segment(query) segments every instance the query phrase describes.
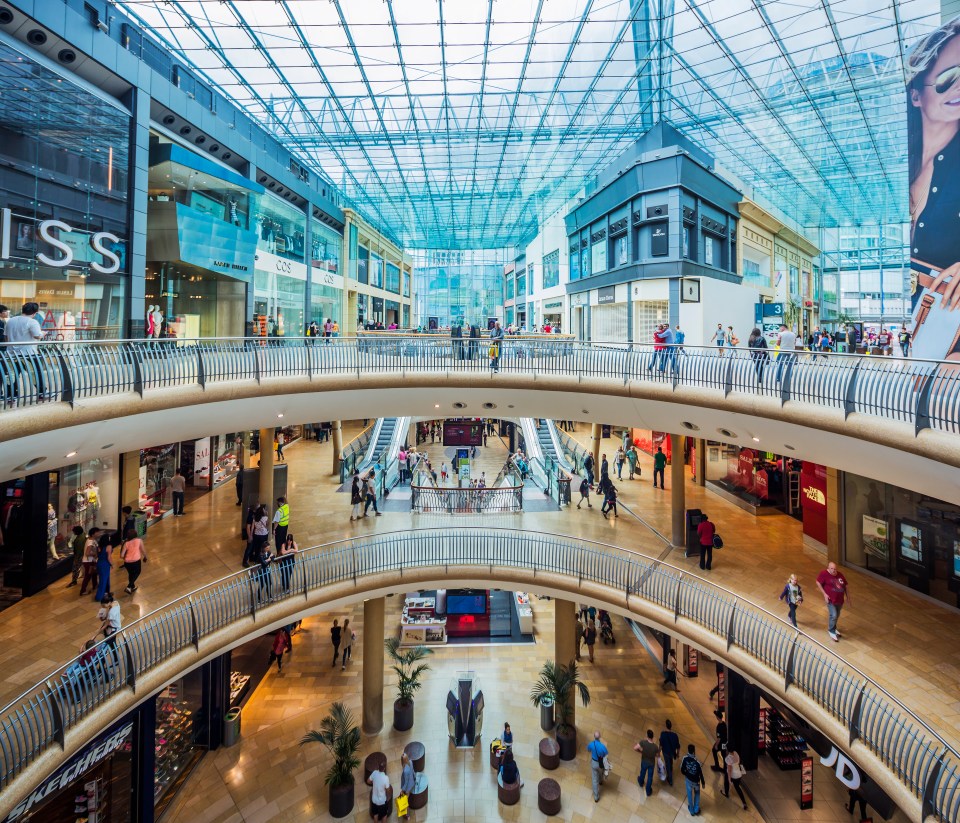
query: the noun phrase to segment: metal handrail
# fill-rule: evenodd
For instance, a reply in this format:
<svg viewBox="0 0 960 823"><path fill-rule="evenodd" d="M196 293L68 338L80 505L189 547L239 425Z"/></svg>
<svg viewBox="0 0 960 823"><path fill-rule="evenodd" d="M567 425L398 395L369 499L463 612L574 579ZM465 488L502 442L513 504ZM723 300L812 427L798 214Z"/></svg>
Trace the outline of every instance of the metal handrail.
<svg viewBox="0 0 960 823"><path fill-rule="evenodd" d="M340 482L344 483L352 477L354 472L365 454L373 432L373 423L345 445L340 454Z"/></svg>
<svg viewBox="0 0 960 823"><path fill-rule="evenodd" d="M478 488L474 487L448 487L429 485L411 485L411 511L424 513L435 512L446 512L452 514L503 513L523 511L523 485Z"/></svg>
<svg viewBox="0 0 960 823"><path fill-rule="evenodd" d="M266 381L272 378L391 372L407 375L419 373L491 373L486 338L454 348L449 338L420 335L379 338L228 338L219 339L59 342L0 345L0 409L31 407L48 400L73 403L84 399L130 393L144 394L156 388L211 385L234 380ZM799 351L770 352L728 347L722 353L711 347L674 346L658 352L649 344L582 342L560 339L505 339L501 342L500 373L600 378L661 384L671 388L694 387L801 403L906 422L918 432L926 428L960 434L960 369L956 362Z"/></svg>
<svg viewBox="0 0 960 823"><path fill-rule="evenodd" d="M346 539L302 551L286 566L277 563L238 572L202 587L129 624L108 641L100 642L89 659L77 658L51 674L0 711L0 789L5 788L46 750L63 745L67 734L114 695L135 688L137 679L191 646L199 650L201 640L219 630L246 622L266 604L297 600L334 583L357 581L367 576L435 567L448 577L451 565L484 570L517 568L605 586L615 591L608 602L621 605L626 597L642 598L691 623L731 648L741 649L783 680L785 690L798 689L848 729L851 743L858 739L922 802L924 811L945 822L960 820L960 755L926 723L857 668L777 616L731 592L682 569L623 548L561 535L517 530L462 527L452 533L447 529L427 529L383 534L364 539Z"/></svg>

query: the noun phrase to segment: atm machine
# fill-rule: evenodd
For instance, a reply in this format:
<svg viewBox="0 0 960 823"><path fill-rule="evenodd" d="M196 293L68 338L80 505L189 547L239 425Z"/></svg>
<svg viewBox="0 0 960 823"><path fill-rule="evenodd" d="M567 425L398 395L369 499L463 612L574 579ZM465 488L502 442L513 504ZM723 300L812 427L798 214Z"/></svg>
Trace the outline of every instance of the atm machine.
<svg viewBox="0 0 960 823"><path fill-rule="evenodd" d="M482 692L479 688L479 677L473 672L459 672L453 679L447 696L448 732L457 749L472 749L481 736L483 716L484 700Z"/></svg>

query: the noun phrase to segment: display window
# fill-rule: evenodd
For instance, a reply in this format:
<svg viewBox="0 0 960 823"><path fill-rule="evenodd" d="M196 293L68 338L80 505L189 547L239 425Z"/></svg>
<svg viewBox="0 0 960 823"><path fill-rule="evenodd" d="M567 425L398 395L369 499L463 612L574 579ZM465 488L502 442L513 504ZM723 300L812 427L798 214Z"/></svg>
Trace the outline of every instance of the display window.
<svg viewBox="0 0 960 823"><path fill-rule="evenodd" d="M172 495L170 489L170 480L174 475L179 463L179 443L156 446L141 450L139 464L137 497L135 501L127 501L126 504L145 512L148 525L160 518L172 508Z"/></svg>
<svg viewBox="0 0 960 823"><path fill-rule="evenodd" d="M304 310L306 290L306 284L304 280L268 271L255 270L254 301L255 314L260 318L264 318L266 337L299 336L304 334L306 327Z"/></svg>
<svg viewBox="0 0 960 823"><path fill-rule="evenodd" d="M216 487L234 477L239 469L241 464L240 454L242 446L242 435L238 433L228 433L213 438L212 486Z"/></svg>
<svg viewBox="0 0 960 823"><path fill-rule="evenodd" d="M176 787L180 785L206 750L198 742L202 724L202 696L203 678L200 670L195 670L166 687L156 698L155 763L154 797L158 817L162 814Z"/></svg>
<svg viewBox="0 0 960 823"><path fill-rule="evenodd" d="M78 526L87 531L95 526L102 527L113 520L118 510L119 478L118 464L115 458L107 457L72 465L49 473L50 485L47 532L48 550L48 564L52 564L65 557L71 556L70 543L73 528Z"/></svg>
<svg viewBox="0 0 960 823"><path fill-rule="evenodd" d="M258 236L258 248L289 260L305 262L305 239L306 215L295 207L269 194L260 197L254 226Z"/></svg>
<svg viewBox="0 0 960 823"><path fill-rule="evenodd" d="M343 239L339 233L316 220L311 220L311 261L312 267L320 269L325 272L333 274L343 274L340 270L340 258Z"/></svg>
<svg viewBox="0 0 960 823"><path fill-rule="evenodd" d="M123 721L97 738L32 792L6 819L20 823L114 823L129 823L132 819L133 775L132 763L133 721Z"/></svg>

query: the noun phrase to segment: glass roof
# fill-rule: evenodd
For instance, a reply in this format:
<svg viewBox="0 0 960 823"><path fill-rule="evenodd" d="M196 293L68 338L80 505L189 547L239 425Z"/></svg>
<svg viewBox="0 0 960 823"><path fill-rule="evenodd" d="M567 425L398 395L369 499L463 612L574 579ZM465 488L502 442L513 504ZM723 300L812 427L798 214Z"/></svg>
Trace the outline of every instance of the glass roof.
<svg viewBox="0 0 960 823"><path fill-rule="evenodd" d="M493 248L517 244L658 120L665 120L699 143L755 195L804 227L899 222L907 217L905 100L902 66L907 47L939 24L940 0L360 0L321 2L314 0L122 0L121 4L312 167L330 177L363 213L394 231L408 248Z"/></svg>

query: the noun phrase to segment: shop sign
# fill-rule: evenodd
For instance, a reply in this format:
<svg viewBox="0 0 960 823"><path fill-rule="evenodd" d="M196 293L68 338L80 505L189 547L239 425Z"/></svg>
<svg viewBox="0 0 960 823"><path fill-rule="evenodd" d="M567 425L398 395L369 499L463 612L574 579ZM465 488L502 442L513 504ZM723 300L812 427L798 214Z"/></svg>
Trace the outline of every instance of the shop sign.
<svg viewBox="0 0 960 823"><path fill-rule="evenodd" d="M615 290L615 286L609 286L598 289L597 293L598 297L597 301L598 305L616 302Z"/></svg>
<svg viewBox="0 0 960 823"><path fill-rule="evenodd" d="M74 246L66 242L59 234L70 235L83 234L61 220L50 219L38 222L36 232L40 240L54 248L62 256L52 257L43 252L36 253L36 259L42 264L53 267L61 268L69 266L76 258ZM93 253L102 257L102 262L91 258L90 267L95 271L105 274L116 273L120 267L120 257L113 249L113 245L120 245L120 238L109 232L97 232L89 235L89 246ZM4 207L0 212L0 259L9 259L10 255L12 224L12 210ZM34 227L30 224L21 224L20 230L24 237L18 237L17 247L21 248L21 240L27 240L27 247L32 247L34 239L33 235ZM107 240L112 246L106 246Z"/></svg>
<svg viewBox="0 0 960 823"><path fill-rule="evenodd" d="M307 267L305 263L292 260L258 249L255 256L255 269L268 274L279 274L301 280L307 280Z"/></svg>
<svg viewBox="0 0 960 823"><path fill-rule="evenodd" d="M2 823L10 823L19 819L36 805L42 802L48 797L64 789L96 765L111 755L127 741L133 731L133 722L128 722L120 727L108 733L89 746L85 750L43 783L24 800L12 810Z"/></svg>
<svg viewBox="0 0 960 823"><path fill-rule="evenodd" d="M563 303L561 299L560 301L556 301L546 302L543 305L543 310L546 311L552 309L557 309L562 308Z"/></svg>
<svg viewBox="0 0 960 823"><path fill-rule="evenodd" d="M741 476L741 479L745 481L752 475L754 467L754 452L750 449L742 449L739 454L738 461L738 472Z"/></svg>
<svg viewBox="0 0 960 823"><path fill-rule="evenodd" d="M801 476L801 504L803 511L803 530L805 534L826 545L828 539L827 519L826 470L824 466L807 462L803 462Z"/></svg>
<svg viewBox="0 0 960 823"><path fill-rule="evenodd" d="M211 455L211 441L210 437L198 439L195 443L194 458L194 465L193 467L195 479L203 480L205 485L210 473Z"/></svg>
<svg viewBox="0 0 960 823"><path fill-rule="evenodd" d="M322 285L336 289L343 290L344 281L342 276L328 272L314 266L312 269L312 283Z"/></svg>
<svg viewBox="0 0 960 823"><path fill-rule="evenodd" d="M821 764L829 768L835 767L835 774L838 780L846 787L852 791L859 789L861 782L861 776L858 769L849 758L848 758L834 746L827 757L821 757Z"/></svg>

